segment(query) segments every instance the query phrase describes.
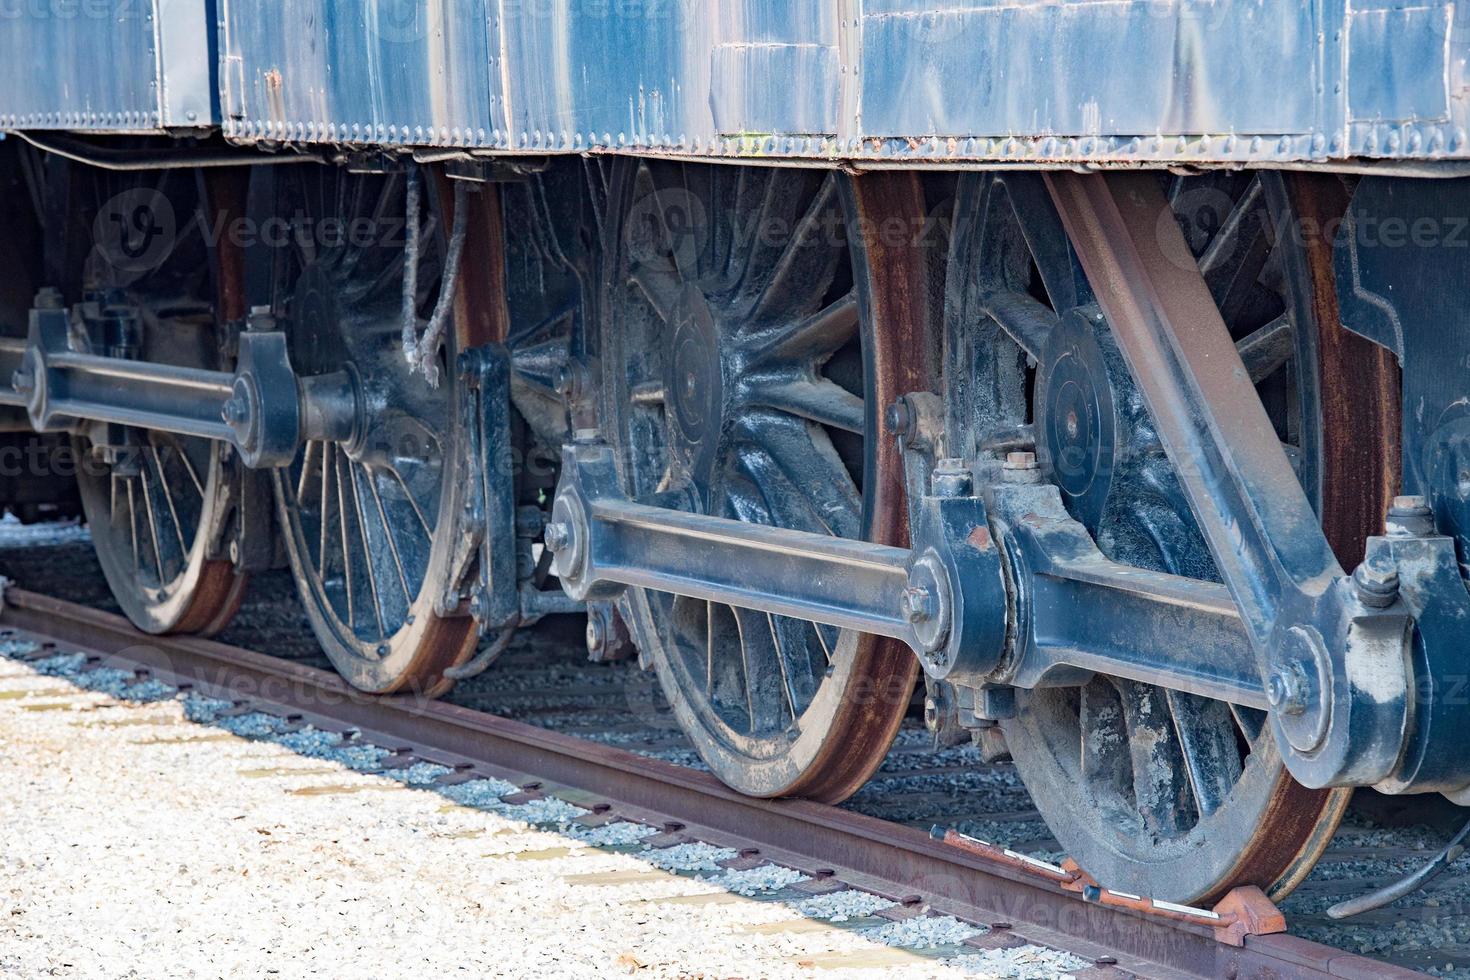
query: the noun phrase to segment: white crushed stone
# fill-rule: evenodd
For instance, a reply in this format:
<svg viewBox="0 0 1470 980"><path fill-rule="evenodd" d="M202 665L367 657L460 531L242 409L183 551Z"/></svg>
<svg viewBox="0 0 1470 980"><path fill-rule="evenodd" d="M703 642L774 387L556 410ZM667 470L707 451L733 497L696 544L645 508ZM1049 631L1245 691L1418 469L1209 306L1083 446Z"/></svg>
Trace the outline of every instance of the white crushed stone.
<svg viewBox="0 0 1470 980"><path fill-rule="evenodd" d="M959 955L949 962L973 973L1002 980L1052 980L1079 972L1092 966L1089 962L1069 953L1031 945L1011 949L982 951Z"/></svg>
<svg viewBox="0 0 1470 980"><path fill-rule="evenodd" d="M414 786L420 786L430 784L440 777L454 771L445 766L424 762L419 762L405 768L386 771L384 775L397 781Z"/></svg>
<svg viewBox="0 0 1470 980"><path fill-rule="evenodd" d="M729 873L716 865L736 852L701 844L624 853L596 846L634 846L657 829L628 821L593 829L565 823L587 811L553 798L512 807L499 800L520 787L490 777L425 791L388 777L351 770L379 764L384 750L313 729L282 733L282 721L261 715L217 718L229 704L191 695L143 707L77 690L76 707L106 706L109 721L128 711L161 726L82 722L74 711L23 711L18 700L0 701L0 765L8 773L0 810L8 844L0 853L0 976L171 977L358 975L416 980L429 976L580 978L636 974L640 979L703 976L811 977L810 959L820 958L822 980L1049 976L1035 960L1018 965L974 957L906 957L845 929L781 929L807 915L857 910L856 899L832 895L796 901L702 900L741 883L778 889L801 875L776 866ZM6 687L42 677L30 666L5 662ZM343 767L304 787L299 773L319 773L324 760ZM691 878L651 867L656 863L719 874ZM255 740L219 738L220 730L243 732ZM214 727L186 724L192 718L212 718Z"/></svg>
<svg viewBox="0 0 1470 980"><path fill-rule="evenodd" d="M185 716L187 720L203 724L210 724L214 722L219 713L231 707L231 702L225 700L210 698L191 692L185 696L183 703Z"/></svg>
<svg viewBox="0 0 1470 980"><path fill-rule="evenodd" d="M31 665L37 672L49 676L71 677L77 675L86 662L86 655L79 653L60 654L38 661Z"/></svg>
<svg viewBox="0 0 1470 980"><path fill-rule="evenodd" d="M251 712L235 716L215 719L213 724L231 733L244 738L262 738L277 735L285 724L282 719L260 712Z"/></svg>
<svg viewBox="0 0 1470 980"><path fill-rule="evenodd" d="M608 848L631 846L658 832L657 828L632 821L619 821L599 827L585 827L575 824L569 824L562 832L588 846Z"/></svg>
<svg viewBox="0 0 1470 980"><path fill-rule="evenodd" d="M951 916L924 915L892 922L885 925L861 931L864 938L887 945L916 949L931 948L958 944L971 937L984 933L985 929L959 920Z"/></svg>
<svg viewBox="0 0 1470 980"><path fill-rule="evenodd" d="M491 777L487 777L440 789L440 792L454 801L466 807L487 808L502 806L501 797L511 795L520 791L520 787L508 781Z"/></svg>
<svg viewBox="0 0 1470 980"><path fill-rule="evenodd" d="M657 868L669 871L700 872L717 872L722 870L718 862L732 859L739 855L737 850L729 848L721 848L698 842L691 842L664 848L646 848L638 857Z"/></svg>
<svg viewBox="0 0 1470 980"><path fill-rule="evenodd" d="M855 918L863 918L885 909L894 907L897 903L874 894L853 889L846 890L813 897L800 903L796 908L804 917L825 919L830 922L845 922Z"/></svg>
<svg viewBox="0 0 1470 980"><path fill-rule="evenodd" d="M809 880L807 876L796 870L776 865L766 865L741 871L726 870L723 874L707 879L708 883L715 885L726 891L748 897L779 890L796 883Z"/></svg>
<svg viewBox="0 0 1470 980"><path fill-rule="evenodd" d="M282 733L271 738L272 741L298 754L314 758L321 758L340 747L342 740L340 735L309 726L297 731Z"/></svg>

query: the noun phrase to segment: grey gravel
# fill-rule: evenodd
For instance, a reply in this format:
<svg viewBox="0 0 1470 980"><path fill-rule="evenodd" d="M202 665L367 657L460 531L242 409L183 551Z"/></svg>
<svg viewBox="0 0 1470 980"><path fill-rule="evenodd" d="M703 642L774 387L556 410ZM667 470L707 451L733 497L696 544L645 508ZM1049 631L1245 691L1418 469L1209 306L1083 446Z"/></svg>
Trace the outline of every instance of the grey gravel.
<svg viewBox="0 0 1470 980"><path fill-rule="evenodd" d="M952 916L921 915L892 922L880 927L862 930L861 934L864 938L887 945L918 949L957 945L974 936L983 934L986 929L962 921Z"/></svg>
<svg viewBox="0 0 1470 980"><path fill-rule="evenodd" d="M708 879L709 883L734 894L751 897L759 894L778 891L796 883L811 880L807 876L796 870L776 865L766 865L744 870L728 870L721 874Z"/></svg>
<svg viewBox="0 0 1470 980"><path fill-rule="evenodd" d="M874 894L854 889L845 890L814 897L801 902L797 907L804 916L821 919L831 922L842 922L868 917L882 910L895 907L897 903Z"/></svg>
<svg viewBox="0 0 1470 980"><path fill-rule="evenodd" d="M721 870L719 862L729 860L737 856L738 852L730 848L721 848L702 843L695 842L676 845L668 848L646 848L639 856L650 864L663 870L692 872L701 871L717 872Z"/></svg>

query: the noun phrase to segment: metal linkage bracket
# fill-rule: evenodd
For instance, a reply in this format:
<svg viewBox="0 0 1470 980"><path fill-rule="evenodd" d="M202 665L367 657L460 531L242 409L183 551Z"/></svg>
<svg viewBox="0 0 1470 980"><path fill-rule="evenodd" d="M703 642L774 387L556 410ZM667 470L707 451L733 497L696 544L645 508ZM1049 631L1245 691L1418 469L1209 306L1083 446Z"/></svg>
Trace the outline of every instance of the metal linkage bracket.
<svg viewBox="0 0 1470 980"><path fill-rule="evenodd" d="M1092 672L1122 677L1249 707L1268 708L1269 702L1246 631L1228 591L1219 584L1121 565L1103 556L1084 527L1069 515L1055 485L1000 484L991 489L992 512L1009 561L1015 608L1014 638L1011 655L992 680L1024 688L1083 683Z"/></svg>
<svg viewBox="0 0 1470 980"><path fill-rule="evenodd" d="M461 424L466 428L468 456L474 463L472 475L464 487L454 544L461 556L455 567L477 568L469 609L484 631L514 626L522 616L516 555L515 465L510 428L510 358L504 345L493 344L463 352L459 358Z"/></svg>
<svg viewBox="0 0 1470 980"><path fill-rule="evenodd" d="M951 675L979 675L999 661L1005 640L1005 595L999 551L991 540L983 501L972 496L926 497L920 509L913 550L759 525L633 502L623 494L612 449L600 441L585 441L564 448L562 481L545 538L556 557L554 571L571 597L592 601L614 599L628 587L646 588L903 640L932 669Z"/></svg>
<svg viewBox="0 0 1470 980"><path fill-rule="evenodd" d="M1273 730L1291 773L1306 786L1363 785L1404 778L1399 761L1432 752L1445 756L1427 770L1460 769L1470 778L1470 757L1447 743L1410 748L1414 710L1413 622L1406 604L1370 602L1338 564L1159 187L1151 174L1082 175L1057 173L1045 178L1131 372L1148 404L1162 440L1244 624L1271 705Z"/></svg>
<svg viewBox="0 0 1470 980"><path fill-rule="evenodd" d="M139 361L132 358L95 353L54 290L42 290L30 315L29 337L23 346L13 341L4 343L3 360L16 364L7 387L0 386L0 403L24 407L37 431L75 431L88 423L102 423L175 433L231 443L251 469L285 466L294 458L302 442L309 439L349 440L355 423L356 401L351 380L346 374L300 380L291 368L285 334L274 330L274 322L263 312L252 319L252 330L241 334L237 371L221 372Z"/></svg>

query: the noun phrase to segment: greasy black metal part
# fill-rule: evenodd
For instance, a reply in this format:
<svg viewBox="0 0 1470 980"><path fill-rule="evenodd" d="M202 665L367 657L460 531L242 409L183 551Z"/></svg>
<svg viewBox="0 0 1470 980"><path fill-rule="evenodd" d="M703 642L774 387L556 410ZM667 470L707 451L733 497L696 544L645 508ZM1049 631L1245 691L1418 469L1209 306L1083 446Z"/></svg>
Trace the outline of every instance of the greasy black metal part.
<svg viewBox="0 0 1470 980"><path fill-rule="evenodd" d="M997 658L1004 638L1004 594L999 555L990 541L982 503L976 497L933 501L926 526L915 529L913 550L634 503L622 494L610 447L592 440L565 448L562 480L546 542L556 554L556 572L569 594L580 599L613 599L626 587L646 588L902 640L922 656L949 662L960 655ZM969 539L976 530L983 531L983 545ZM753 566L762 569L758 580L747 572Z"/></svg>
<svg viewBox="0 0 1470 980"><path fill-rule="evenodd" d="M512 626L522 617L517 562L517 524L514 494L516 485L515 460L510 427L510 354L504 345L492 344L462 352L459 367L467 383L461 387L462 411L467 412L468 454L476 464L471 491L464 504L462 518L465 525L456 535L458 540L478 544L478 577L471 596L471 611L483 630Z"/></svg>
<svg viewBox="0 0 1470 980"><path fill-rule="evenodd" d="M1269 708L1244 626L1228 591L1219 584L1118 564L1103 556L1084 527L1064 509L1058 488L1049 484L1001 485L993 487L989 496L1010 564L1016 615L1015 637L1009 662L992 680L1024 688L1081 684L1094 671L1253 708Z"/></svg>
<svg viewBox="0 0 1470 980"><path fill-rule="evenodd" d="M1046 177L1058 207L1134 377L1144 394L1218 568L1239 609L1275 707L1271 723L1291 772L1307 786L1372 784L1393 776L1408 734L1411 710L1410 621L1404 608L1366 605L1339 566L1178 226L1159 218L1170 211L1155 179L1148 174L1089 177L1059 174Z"/></svg>
<svg viewBox="0 0 1470 980"><path fill-rule="evenodd" d="M898 894L916 893L939 908L978 922L1008 922L1018 937L1095 956L1112 955L1120 968L1141 975L1255 978L1370 976L1392 978L1416 976L1408 971L1286 935L1247 938L1243 947L1220 945L1210 929L1146 917L1134 911L1086 903L1079 895L1021 871L992 863L932 839L929 834L829 806L796 800L760 800L740 795L706 774L445 703L407 697L379 698L360 695L333 673L200 639L143 637L117 617L18 590L8 590L0 623L115 658L119 664L147 668L165 682L188 682L212 697L248 698L254 708L301 715L303 721L337 729L353 727L369 740L413 747L415 754L428 760L537 777L545 786L562 785L603 797L638 819L689 821L686 832L714 843L760 844L767 855L803 868L831 868L845 881L864 875Z"/></svg>
<svg viewBox="0 0 1470 980"><path fill-rule="evenodd" d="M288 464L305 438L350 438L357 409L348 383L331 379L299 379L291 368L285 335L272 329L254 329L239 335L238 367L232 373L133 360L125 346L109 345L103 353L75 349L70 312L59 304L59 294L43 289L31 314L29 338L23 347L14 341L4 341L4 361L20 361L0 390L0 404L24 406L36 431L71 431L83 422L99 422L232 443L250 468L271 468Z"/></svg>
<svg viewBox="0 0 1470 980"><path fill-rule="evenodd" d="M1358 184L1338 236L1333 259L1343 326L1392 352L1402 365L1403 431L1403 494L1428 496L1438 530L1454 537L1462 566L1470 561L1470 381L1466 368L1470 352L1470 316L1462 296L1470 272L1470 179L1426 182L1368 176Z"/></svg>
<svg viewBox="0 0 1470 980"><path fill-rule="evenodd" d="M998 545L983 500L957 488L926 495L915 509L912 549L888 547L629 502L619 489L611 449L596 441L568 446L547 545L557 554L555 570L569 593L577 599L610 600L632 585L900 639L913 649L930 676L960 685L1078 683L1090 670L1134 678L1246 706L1268 705L1238 615L1222 586L1123 566L1103 558L1079 524L1066 515L1052 487L1001 488L991 491L1006 535L1016 616L1008 646L1008 601ZM1212 644L1210 658L1177 641L1179 629L1196 630L1200 642ZM934 479L936 492L946 487L942 469ZM760 567L758 580L746 569Z"/></svg>

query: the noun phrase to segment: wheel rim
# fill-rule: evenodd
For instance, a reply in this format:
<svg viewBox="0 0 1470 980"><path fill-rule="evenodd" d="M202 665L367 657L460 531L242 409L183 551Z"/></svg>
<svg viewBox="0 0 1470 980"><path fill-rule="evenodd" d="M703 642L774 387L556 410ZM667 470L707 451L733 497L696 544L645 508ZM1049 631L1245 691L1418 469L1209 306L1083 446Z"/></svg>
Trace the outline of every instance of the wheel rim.
<svg viewBox="0 0 1470 980"><path fill-rule="evenodd" d="M221 446L207 440L110 426L110 451L81 436L72 441L78 460L78 487L97 555L116 601L133 623L146 632L213 634L224 628L238 610L249 578L228 559L226 542L237 530L240 477ZM201 183L192 171L168 172L145 181L77 169L97 207L86 212L93 221L94 247L83 274L95 303L88 308L106 318L109 308L137 314L141 347L112 348L112 353L158 363L217 370L225 367L219 323L235 315L226 288L238 258L233 249L209 247L194 217L202 213ZM147 215L149 227L165 231L140 251L121 225L106 218L125 210L133 216ZM112 338L92 336L93 349L105 349ZM221 191L218 204L228 206Z"/></svg>
<svg viewBox="0 0 1470 980"><path fill-rule="evenodd" d="M919 352L873 338L873 309L886 298L864 278L843 231L865 199L835 175L639 161L617 167L609 194L611 276L601 304L602 410L632 496L755 523L905 543L902 500L888 455L879 456L876 418L921 373L899 363ZM651 655L675 713L712 770L727 783L753 796L801 795L833 801L851 794L879 765L905 711L915 675L912 655L892 641L706 602L639 591L631 596L632 627L639 646ZM736 218L790 228L789 235L764 236Z"/></svg>
<svg viewBox="0 0 1470 980"><path fill-rule="evenodd" d="M1286 773L1263 713L1101 675L1082 687L1019 692L1017 716L1002 723L1008 747L1036 804L1064 849L1104 885L1174 901L1209 902L1238 884L1258 884L1280 898L1303 878L1338 824L1349 792L1304 790ZM1289 201L1278 177L1246 175L1173 181L1170 202L1311 497L1317 503L1323 437L1316 408L1318 314L1294 279L1307 267L1294 234L1273 239L1273 229L1293 228ZM1173 472L1160 468L1146 413L1134 391L1114 405L1077 396L1077 361L1122 362L1107 333L1074 326L1085 318L1065 319L1049 341L1070 346L1064 358L1051 346L1038 360L1034 418L1084 423L1037 427L1036 436L1048 475L1061 489L1069 509L1114 560L1195 577L1217 578ZM951 322L965 328L996 304L988 289L1021 294L1059 313L1095 308L1040 181L1030 176L975 180L962 191L954 261L969 274L951 284ZM1021 303L981 332L1001 367L984 394L960 403L953 425L976 417L977 407L1019 421L1027 410L1021 348L1004 338L1021 332L1035 308ZM1094 415L1143 435L1104 462L1115 475L1100 497L1089 466L1061 462L1085 440ZM1070 397L1086 407L1063 413Z"/></svg>
<svg viewBox="0 0 1470 980"><path fill-rule="evenodd" d="M293 367L304 377L345 372L352 380L361 409L348 442L309 441L290 466L276 472L274 486L290 562L308 617L326 655L351 684L369 692L439 695L449 686L443 671L469 659L477 637L472 620L445 599L463 571L451 520L468 479L455 359L460 350L479 342L465 317L457 317L440 354L441 388L411 374L401 348L403 279L406 266L402 235L391 233L405 215L408 178L401 174L357 175L325 168L298 168L261 192L271 195L275 214L302 214L319 234L298 235L289 247L274 250L268 303L286 322ZM419 273L419 315L426 318L436 302L445 245L443 208L425 222ZM372 230L366 235L329 233L353 227Z"/></svg>

